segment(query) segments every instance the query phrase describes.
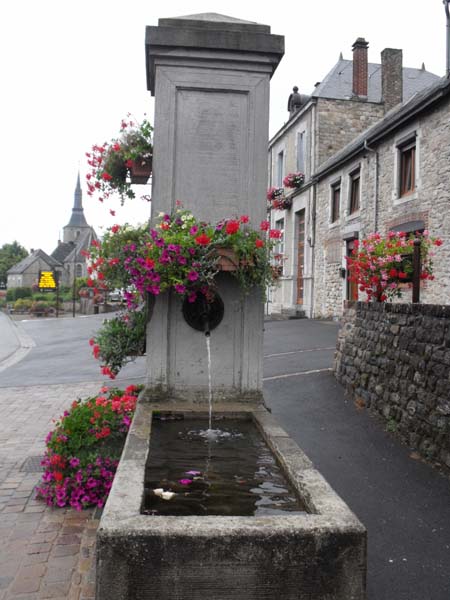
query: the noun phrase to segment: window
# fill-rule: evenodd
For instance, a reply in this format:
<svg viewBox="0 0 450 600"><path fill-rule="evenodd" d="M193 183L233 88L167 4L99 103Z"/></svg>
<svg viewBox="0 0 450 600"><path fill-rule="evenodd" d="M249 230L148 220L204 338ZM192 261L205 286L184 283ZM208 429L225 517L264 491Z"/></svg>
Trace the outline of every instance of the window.
<svg viewBox="0 0 450 600"><path fill-rule="evenodd" d="M305 174L305 132L297 132L297 171Z"/></svg>
<svg viewBox="0 0 450 600"><path fill-rule="evenodd" d="M283 276L284 250L285 252L284 229L284 219L280 219L275 222L275 229L281 232L281 234L276 243L273 254L275 260L275 264L278 269L279 274Z"/></svg>
<svg viewBox="0 0 450 600"><path fill-rule="evenodd" d="M75 276L78 277L82 277L82 265L80 264L76 264Z"/></svg>
<svg viewBox="0 0 450 600"><path fill-rule="evenodd" d="M398 148L399 152L399 164L400 168L399 175L399 196L401 197L409 194L413 192L415 188L415 174L416 168L415 164L416 160L416 142L415 139L403 145Z"/></svg>
<svg viewBox="0 0 450 600"><path fill-rule="evenodd" d="M360 168L350 174L350 193L349 214L352 214L358 211L360 207Z"/></svg>
<svg viewBox="0 0 450 600"><path fill-rule="evenodd" d="M334 223L339 220L340 216L340 209L341 187L341 182L339 181L331 186L331 223Z"/></svg>
<svg viewBox="0 0 450 600"><path fill-rule="evenodd" d="M278 188L283 186L284 168L284 151L282 151L278 153L277 160L277 184Z"/></svg>

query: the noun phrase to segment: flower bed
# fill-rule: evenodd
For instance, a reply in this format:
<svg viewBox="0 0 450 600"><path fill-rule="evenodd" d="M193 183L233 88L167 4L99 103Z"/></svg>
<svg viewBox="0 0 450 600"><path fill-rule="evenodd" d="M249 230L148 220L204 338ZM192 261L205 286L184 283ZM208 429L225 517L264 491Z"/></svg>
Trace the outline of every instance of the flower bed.
<svg viewBox="0 0 450 600"><path fill-rule="evenodd" d="M41 483L37 488L37 497L44 499L49 506L70 507L79 510L92 506L102 507L108 497L125 440L136 407L137 395L142 387L131 385L124 390L103 388L99 396L73 402L69 411L65 411L63 415L46 437L46 452L42 464L44 471Z"/></svg>

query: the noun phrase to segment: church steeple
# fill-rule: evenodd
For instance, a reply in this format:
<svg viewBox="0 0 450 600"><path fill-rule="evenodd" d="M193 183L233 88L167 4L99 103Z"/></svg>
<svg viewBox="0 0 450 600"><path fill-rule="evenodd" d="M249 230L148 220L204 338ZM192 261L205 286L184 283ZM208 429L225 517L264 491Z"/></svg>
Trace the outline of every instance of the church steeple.
<svg viewBox="0 0 450 600"><path fill-rule="evenodd" d="M77 182L74 195L74 203L71 216L68 224L63 228L63 242L74 242L78 239L82 232L90 228L85 218L82 203L82 192L80 182L80 175L78 172Z"/></svg>
<svg viewBox="0 0 450 600"><path fill-rule="evenodd" d="M82 204L82 192L80 182L80 175L78 171L77 183L74 195L74 203L70 220L66 227L88 227L88 225L84 215Z"/></svg>

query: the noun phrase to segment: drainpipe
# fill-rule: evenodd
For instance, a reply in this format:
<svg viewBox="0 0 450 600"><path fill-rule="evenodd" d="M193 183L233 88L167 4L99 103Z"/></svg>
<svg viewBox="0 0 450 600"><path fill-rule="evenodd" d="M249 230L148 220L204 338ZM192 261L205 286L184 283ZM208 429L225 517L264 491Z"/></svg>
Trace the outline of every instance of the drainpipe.
<svg viewBox="0 0 450 600"><path fill-rule="evenodd" d="M379 156L378 151L373 148L369 147L366 140L364 140L364 149L368 151L373 153L375 158L375 166L374 189L374 213L373 217L374 225L374 232L378 231L378 213L379 203L378 199L379 179Z"/></svg>
<svg viewBox="0 0 450 600"><path fill-rule="evenodd" d="M312 187L312 197L311 220L312 223L311 228L311 237L310 241L311 253L311 299L310 303L311 307L311 318L314 318L314 307L315 269L315 251L316 253L315 244L316 216L316 193L317 183L318 182L314 181Z"/></svg>
<svg viewBox="0 0 450 600"><path fill-rule="evenodd" d="M450 78L450 10L449 6L450 0L442 0L445 7L446 18L447 22L446 27L446 76Z"/></svg>

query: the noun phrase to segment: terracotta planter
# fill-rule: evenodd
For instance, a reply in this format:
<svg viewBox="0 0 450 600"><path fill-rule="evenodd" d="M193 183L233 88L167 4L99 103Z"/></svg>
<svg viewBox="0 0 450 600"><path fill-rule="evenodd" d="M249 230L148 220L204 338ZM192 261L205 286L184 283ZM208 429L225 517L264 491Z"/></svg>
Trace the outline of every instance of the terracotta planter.
<svg viewBox="0 0 450 600"><path fill-rule="evenodd" d="M239 261L233 249L229 248L225 248L217 248L217 252L219 256L218 265L219 269L223 271L236 271L239 267Z"/></svg>
<svg viewBox="0 0 450 600"><path fill-rule="evenodd" d="M221 247L216 249L217 253L219 256L218 262L218 266L221 271L235 271L239 269L239 267L250 265L250 266L254 263L251 261L239 261L233 249Z"/></svg>
<svg viewBox="0 0 450 600"><path fill-rule="evenodd" d="M131 184L146 184L152 172L152 156L146 158L138 158L131 162L130 171Z"/></svg>

